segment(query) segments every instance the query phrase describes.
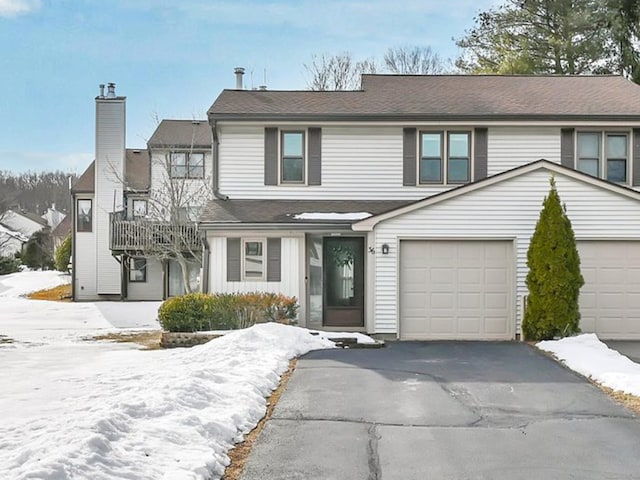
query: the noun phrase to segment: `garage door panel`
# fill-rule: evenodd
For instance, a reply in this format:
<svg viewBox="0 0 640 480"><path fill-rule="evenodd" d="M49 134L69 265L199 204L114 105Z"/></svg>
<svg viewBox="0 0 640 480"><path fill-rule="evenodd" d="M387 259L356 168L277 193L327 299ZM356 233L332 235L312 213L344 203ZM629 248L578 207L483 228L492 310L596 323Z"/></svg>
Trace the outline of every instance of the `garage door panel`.
<svg viewBox="0 0 640 480"><path fill-rule="evenodd" d="M581 259L581 269L585 282L580 293L581 328L583 332L594 332L604 339L640 339L640 327L637 320L640 316L640 242L628 241L583 241L577 243Z"/></svg>
<svg viewBox="0 0 640 480"><path fill-rule="evenodd" d="M512 254L513 243L509 241L401 241L400 286L400 334L402 339L513 339L512 290ZM416 282L421 279L410 273L412 265L417 263L416 258L430 260L424 266L426 272L421 285ZM421 291L426 301L420 315L416 301L408 298L407 287L414 295Z"/></svg>

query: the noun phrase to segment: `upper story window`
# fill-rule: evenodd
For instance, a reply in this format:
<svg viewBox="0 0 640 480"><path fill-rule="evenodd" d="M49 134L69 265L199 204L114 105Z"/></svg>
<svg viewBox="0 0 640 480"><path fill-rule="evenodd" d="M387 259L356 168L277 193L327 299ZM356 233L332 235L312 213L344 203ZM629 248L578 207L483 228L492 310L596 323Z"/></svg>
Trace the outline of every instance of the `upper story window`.
<svg viewBox="0 0 640 480"><path fill-rule="evenodd" d="M78 199L77 204L77 210L76 214L77 218L77 227L76 225L77 232L92 232L92 199Z"/></svg>
<svg viewBox="0 0 640 480"><path fill-rule="evenodd" d="M303 131L281 131L281 160L280 164L281 176L281 183L305 183L305 136Z"/></svg>
<svg viewBox="0 0 640 480"><path fill-rule="evenodd" d="M147 209L147 201L143 199L132 199L132 214L134 219L146 218L148 212Z"/></svg>
<svg viewBox="0 0 640 480"><path fill-rule="evenodd" d="M420 135L419 180L420 184L441 183L449 184L466 183L470 181L471 163L471 133L467 131L422 131Z"/></svg>
<svg viewBox="0 0 640 480"><path fill-rule="evenodd" d="M629 142L627 133L613 132L585 131L577 133L577 169L582 172L614 182L621 183L626 183L628 178L629 152Z"/></svg>
<svg viewBox="0 0 640 480"><path fill-rule="evenodd" d="M172 152L170 157L171 165L171 176L174 178L204 178L204 153L200 152Z"/></svg>

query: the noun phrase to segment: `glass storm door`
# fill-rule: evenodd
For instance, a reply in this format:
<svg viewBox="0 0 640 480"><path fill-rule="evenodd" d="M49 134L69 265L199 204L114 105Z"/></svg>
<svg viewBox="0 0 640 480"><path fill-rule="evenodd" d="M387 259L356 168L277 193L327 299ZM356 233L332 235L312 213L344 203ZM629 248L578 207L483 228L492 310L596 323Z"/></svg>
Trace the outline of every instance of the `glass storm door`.
<svg viewBox="0 0 640 480"><path fill-rule="evenodd" d="M323 258L324 284L323 293L323 322L324 326L349 327L364 327L364 238L358 237L324 237Z"/></svg>

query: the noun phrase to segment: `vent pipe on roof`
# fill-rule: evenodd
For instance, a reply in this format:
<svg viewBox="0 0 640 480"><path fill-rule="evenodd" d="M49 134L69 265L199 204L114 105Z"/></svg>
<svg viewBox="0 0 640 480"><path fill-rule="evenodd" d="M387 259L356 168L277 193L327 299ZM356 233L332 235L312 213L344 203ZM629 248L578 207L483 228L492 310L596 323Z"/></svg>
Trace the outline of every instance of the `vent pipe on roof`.
<svg viewBox="0 0 640 480"><path fill-rule="evenodd" d="M237 67L234 69L234 73L236 77L236 89L238 90L242 90L243 88L243 76L246 70L242 67Z"/></svg>
<svg viewBox="0 0 640 480"><path fill-rule="evenodd" d="M115 83L108 83L107 89L108 88L107 98L114 98L116 97L115 90Z"/></svg>
<svg viewBox="0 0 640 480"><path fill-rule="evenodd" d="M262 91L266 91L267 90L267 86L265 85L260 85L258 88L258 90Z"/></svg>
<svg viewBox="0 0 640 480"><path fill-rule="evenodd" d="M104 90L105 86L104 84L100 84L99 86L100 92L99 96L100 98L104 98Z"/></svg>

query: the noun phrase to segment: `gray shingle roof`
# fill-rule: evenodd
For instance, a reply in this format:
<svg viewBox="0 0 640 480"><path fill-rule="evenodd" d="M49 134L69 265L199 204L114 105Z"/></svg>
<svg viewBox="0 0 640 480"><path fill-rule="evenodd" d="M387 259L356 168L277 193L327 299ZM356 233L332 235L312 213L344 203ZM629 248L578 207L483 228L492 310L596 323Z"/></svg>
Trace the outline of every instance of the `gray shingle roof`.
<svg viewBox="0 0 640 480"><path fill-rule="evenodd" d="M174 147L183 148L190 148L194 147L203 148L211 148L212 141L211 136L211 130L207 120L162 120L151 137L148 142L148 147L159 148L170 148Z"/></svg>
<svg viewBox="0 0 640 480"><path fill-rule="evenodd" d="M150 160L148 150L132 149L125 150L125 179L127 189L137 191L145 191L149 189L150 179ZM72 193L93 193L95 190L95 161L93 161L75 183L72 188Z"/></svg>
<svg viewBox="0 0 640 480"><path fill-rule="evenodd" d="M260 224L344 224L348 225L357 220L339 219L296 219L295 215L306 213L346 213L367 212L373 215L380 214L411 203L411 201L348 200L229 200L211 200L205 207L199 220L200 224L235 224L239 223Z"/></svg>
<svg viewBox="0 0 640 480"><path fill-rule="evenodd" d="M439 75L362 75L362 90L341 92L224 90L209 109L210 119L276 119L285 117L289 119L394 119L402 120L435 118L439 119L552 118L592 117L609 118L632 116L640 119L640 86L618 76L608 75L599 76Z"/></svg>

